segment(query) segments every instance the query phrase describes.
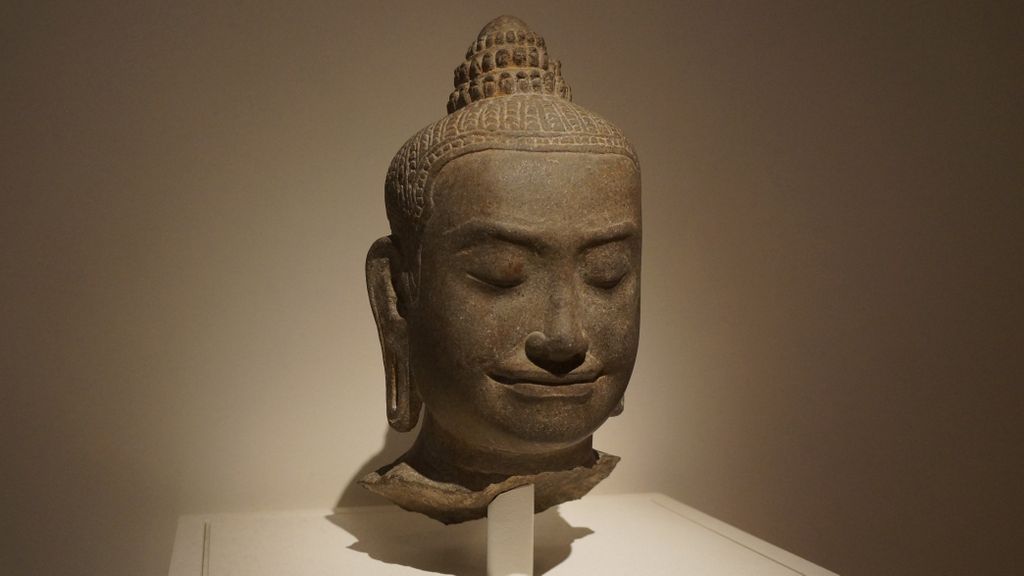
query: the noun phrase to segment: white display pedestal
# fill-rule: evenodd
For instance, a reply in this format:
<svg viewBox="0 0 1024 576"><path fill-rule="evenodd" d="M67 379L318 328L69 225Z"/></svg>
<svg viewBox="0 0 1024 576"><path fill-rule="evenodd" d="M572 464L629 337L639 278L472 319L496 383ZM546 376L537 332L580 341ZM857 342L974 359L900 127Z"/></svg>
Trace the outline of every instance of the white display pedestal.
<svg viewBox="0 0 1024 576"><path fill-rule="evenodd" d="M254 514L215 514L180 517L169 576L306 576L446 574L461 576L483 576L486 572L487 529L485 519L447 527L424 516L387 505L327 511L300 511ZM554 576L634 575L711 576L836 576L832 573L661 494L589 495L582 500L562 504L535 517L534 574Z"/></svg>

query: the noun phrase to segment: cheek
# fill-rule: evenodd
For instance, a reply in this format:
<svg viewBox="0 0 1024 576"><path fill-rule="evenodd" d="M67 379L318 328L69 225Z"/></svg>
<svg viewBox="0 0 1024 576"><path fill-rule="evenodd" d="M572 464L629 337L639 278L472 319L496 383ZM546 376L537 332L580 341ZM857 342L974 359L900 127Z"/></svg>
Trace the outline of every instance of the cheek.
<svg viewBox="0 0 1024 576"><path fill-rule="evenodd" d="M432 349L436 359L450 364L448 368L464 370L489 365L513 348L525 333L525 301L513 292L507 292L499 296L487 293L488 289L476 285L461 272L442 272L422 286L420 307L423 312L417 319L428 334L425 344Z"/></svg>
<svg viewBox="0 0 1024 576"><path fill-rule="evenodd" d="M586 316L586 330L592 352L611 369L623 367L632 363L637 350L639 331L639 287L636 282L630 281L629 285L623 285L615 292L610 294L593 291L584 298L584 308Z"/></svg>

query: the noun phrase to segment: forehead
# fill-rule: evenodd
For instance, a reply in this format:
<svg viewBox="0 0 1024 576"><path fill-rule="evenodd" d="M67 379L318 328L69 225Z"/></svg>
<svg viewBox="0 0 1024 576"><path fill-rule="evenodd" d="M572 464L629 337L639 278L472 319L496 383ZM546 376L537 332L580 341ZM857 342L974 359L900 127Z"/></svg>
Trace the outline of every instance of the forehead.
<svg viewBox="0 0 1024 576"><path fill-rule="evenodd" d="M592 228L625 222L640 223L640 175L632 160L621 155L571 152L539 152L488 150L457 158L443 167L433 182L431 214L424 232L443 231L472 219L497 221L528 226L540 232L547 230L556 231L567 226Z"/></svg>

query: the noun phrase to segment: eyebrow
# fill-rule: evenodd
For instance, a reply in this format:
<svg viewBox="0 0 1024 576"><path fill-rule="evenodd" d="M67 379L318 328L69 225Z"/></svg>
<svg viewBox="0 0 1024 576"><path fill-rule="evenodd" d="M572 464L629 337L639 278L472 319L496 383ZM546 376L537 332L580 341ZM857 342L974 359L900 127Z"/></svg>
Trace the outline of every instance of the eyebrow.
<svg viewBox="0 0 1024 576"><path fill-rule="evenodd" d="M620 222L604 228L599 231L594 235L586 240L581 249L586 250L611 243L630 240L638 235L639 229L635 223L631 222Z"/></svg>
<svg viewBox="0 0 1024 576"><path fill-rule="evenodd" d="M444 236L452 235L456 237L460 249L466 248L472 243L484 240L496 240L507 243L522 246L536 252L540 252L548 248L548 244L525 228L521 226L497 223L473 219L463 224L444 232Z"/></svg>
<svg viewBox="0 0 1024 576"><path fill-rule="evenodd" d="M456 236L460 249L468 248L470 244L483 240L495 240L524 247L538 253L548 249L551 245L523 226L474 219L444 232L444 236ZM620 222L608 226L588 235L579 250L587 250L610 243L629 240L638 235L639 229L634 222Z"/></svg>

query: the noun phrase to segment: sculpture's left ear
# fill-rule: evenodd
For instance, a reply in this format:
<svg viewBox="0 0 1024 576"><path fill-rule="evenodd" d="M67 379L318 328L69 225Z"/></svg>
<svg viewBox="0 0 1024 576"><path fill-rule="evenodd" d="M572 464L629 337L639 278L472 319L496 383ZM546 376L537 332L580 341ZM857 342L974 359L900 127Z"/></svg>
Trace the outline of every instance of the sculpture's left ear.
<svg viewBox="0 0 1024 576"><path fill-rule="evenodd" d="M403 270L402 256L391 237L384 237L377 240L370 248L366 262L366 277L368 293L382 348L386 379L387 417L390 426L401 432L409 431L415 426L418 420L422 402L412 380L409 367L408 323L401 313L405 306L400 306L395 271Z"/></svg>

